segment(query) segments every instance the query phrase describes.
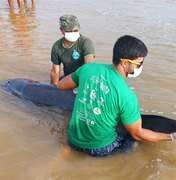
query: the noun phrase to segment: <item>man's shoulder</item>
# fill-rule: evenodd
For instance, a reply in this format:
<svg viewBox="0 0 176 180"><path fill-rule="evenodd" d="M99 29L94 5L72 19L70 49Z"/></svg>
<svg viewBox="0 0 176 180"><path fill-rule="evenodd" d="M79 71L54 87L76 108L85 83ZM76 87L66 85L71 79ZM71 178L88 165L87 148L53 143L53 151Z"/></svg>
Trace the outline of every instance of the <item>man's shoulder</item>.
<svg viewBox="0 0 176 180"><path fill-rule="evenodd" d="M63 37L59 39L60 40L55 41L55 44L54 42L53 47L62 45L63 39Z"/></svg>
<svg viewBox="0 0 176 180"><path fill-rule="evenodd" d="M80 36L79 40L82 42L92 42L90 38L87 37L80 34Z"/></svg>
<svg viewBox="0 0 176 180"><path fill-rule="evenodd" d="M109 68L109 64L106 64L94 62L90 62L88 63L87 63L82 66L81 67L82 70L91 69L91 70L95 69L97 72L97 69L101 69L103 71L105 69Z"/></svg>

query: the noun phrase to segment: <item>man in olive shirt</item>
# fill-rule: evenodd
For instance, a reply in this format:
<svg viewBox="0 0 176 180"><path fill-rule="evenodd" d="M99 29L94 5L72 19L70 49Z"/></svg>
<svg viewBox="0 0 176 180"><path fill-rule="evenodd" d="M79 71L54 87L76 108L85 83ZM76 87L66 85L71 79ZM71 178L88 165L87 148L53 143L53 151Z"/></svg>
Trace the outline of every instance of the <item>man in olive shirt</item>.
<svg viewBox="0 0 176 180"><path fill-rule="evenodd" d="M91 40L83 36L79 33L80 25L76 16L72 15L64 15L60 17L60 29L64 37L55 42L52 48L51 55L51 60L53 64L50 76L51 74L51 84L56 85L58 82L60 78L61 66L61 62L63 65L64 76L70 74L85 63L92 62L94 61L95 51L94 53L94 48L93 44Z"/></svg>

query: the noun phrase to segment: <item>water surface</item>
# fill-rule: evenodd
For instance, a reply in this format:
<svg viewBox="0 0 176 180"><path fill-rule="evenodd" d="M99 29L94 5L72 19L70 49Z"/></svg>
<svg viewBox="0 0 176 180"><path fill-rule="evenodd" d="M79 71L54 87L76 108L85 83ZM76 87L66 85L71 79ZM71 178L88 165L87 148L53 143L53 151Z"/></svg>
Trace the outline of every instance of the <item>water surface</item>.
<svg viewBox="0 0 176 180"><path fill-rule="evenodd" d="M110 63L112 58L112 47L118 37L127 34L135 36L143 40L149 49L149 53L145 60L142 75L134 80L127 80L130 85L138 95L141 108L141 113L150 114L157 114L176 119L176 78L175 74L176 62L176 36L175 32L176 24L176 2L173 0L157 0L153 2L146 0L102 0L98 1L88 0L62 1L58 0L46 1L48 0L37 1L36 7L32 7L30 1L19 10L16 4L14 8L9 9L5 0L0 2L0 80L23 77L45 82L49 82L49 75L51 67L50 54L51 48L54 42L62 36L59 30L59 17L64 14L75 14L79 19L81 26L81 33L86 36L92 39L95 46L97 62ZM81 153L76 152L68 147L67 142L67 129L71 113L63 111L54 107L47 107L35 105L31 102L20 99L0 88L0 155L1 159L0 168L0 179L12 179L17 180L32 179L34 180L81 179L158 179L162 180L169 179L175 179L176 175L176 156L175 143L170 142L154 143L139 143L131 152L109 156L105 158L93 158Z"/></svg>

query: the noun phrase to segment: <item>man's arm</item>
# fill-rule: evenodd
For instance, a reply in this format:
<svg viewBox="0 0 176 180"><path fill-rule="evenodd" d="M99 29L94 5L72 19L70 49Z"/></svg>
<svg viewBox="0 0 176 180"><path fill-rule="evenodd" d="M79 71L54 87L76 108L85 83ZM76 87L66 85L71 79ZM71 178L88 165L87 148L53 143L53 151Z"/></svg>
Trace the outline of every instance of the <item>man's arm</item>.
<svg viewBox="0 0 176 180"><path fill-rule="evenodd" d="M94 62L94 56L88 56L84 59L85 63L91 62Z"/></svg>
<svg viewBox="0 0 176 180"><path fill-rule="evenodd" d="M56 65L54 64L53 63L52 68L50 75L51 79L51 84L55 85L56 87L57 85L57 84L60 78L60 74L61 68L60 70L60 65Z"/></svg>
<svg viewBox="0 0 176 180"><path fill-rule="evenodd" d="M91 62L93 62L95 57L95 53L94 46L92 42L89 38L86 38L84 41L82 48L84 58L84 62L86 63Z"/></svg>
<svg viewBox="0 0 176 180"><path fill-rule="evenodd" d="M171 134L168 134L156 132L146 129L142 128L142 121L140 118L138 121L132 124L128 125L124 125L124 126L129 132L133 137L135 139L139 141L143 140L148 141L154 142L161 141L171 141L173 140L171 136Z"/></svg>
<svg viewBox="0 0 176 180"><path fill-rule="evenodd" d="M77 86L74 82L71 77L71 75L69 75L65 77L58 82L57 85L58 88L64 90L73 89L77 87Z"/></svg>

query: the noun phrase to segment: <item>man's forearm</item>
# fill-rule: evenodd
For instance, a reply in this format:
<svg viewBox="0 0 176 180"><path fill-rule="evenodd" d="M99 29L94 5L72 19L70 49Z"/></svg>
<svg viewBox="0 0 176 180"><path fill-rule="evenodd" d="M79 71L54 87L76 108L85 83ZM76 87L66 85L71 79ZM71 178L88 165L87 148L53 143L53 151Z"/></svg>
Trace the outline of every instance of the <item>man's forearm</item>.
<svg viewBox="0 0 176 180"><path fill-rule="evenodd" d="M140 133L138 133L133 137L138 140L142 140L154 142L161 141L172 141L173 139L171 134L167 134L158 132L156 132L146 129L142 129Z"/></svg>
<svg viewBox="0 0 176 180"><path fill-rule="evenodd" d="M56 86L60 89L64 90L73 89L77 87L77 86L74 82L71 77L71 75L68 75L62 79L58 82Z"/></svg>
<svg viewBox="0 0 176 180"><path fill-rule="evenodd" d="M51 72L51 84L52 84L56 86L60 78L60 74L58 72L58 74Z"/></svg>

